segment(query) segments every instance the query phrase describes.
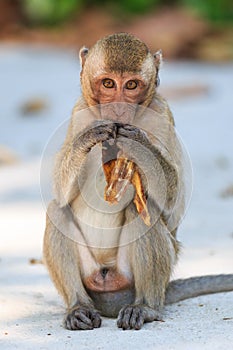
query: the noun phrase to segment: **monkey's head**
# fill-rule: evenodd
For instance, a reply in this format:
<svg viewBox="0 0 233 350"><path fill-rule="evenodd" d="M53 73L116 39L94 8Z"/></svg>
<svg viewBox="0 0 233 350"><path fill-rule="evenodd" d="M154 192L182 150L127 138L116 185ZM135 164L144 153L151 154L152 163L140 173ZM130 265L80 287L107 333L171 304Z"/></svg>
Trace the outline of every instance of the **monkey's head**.
<svg viewBox="0 0 233 350"><path fill-rule="evenodd" d="M161 51L157 52L153 55L142 41L132 35L125 33L120 33L108 36L98 41L90 50L83 48L80 51L80 60L82 65L81 78L82 92L88 106L100 105L111 103L124 102L136 105L142 105L146 107L150 104L152 100L159 82L158 72L162 57ZM121 117L125 112L121 104L115 104L121 107L115 109L116 117Z"/></svg>

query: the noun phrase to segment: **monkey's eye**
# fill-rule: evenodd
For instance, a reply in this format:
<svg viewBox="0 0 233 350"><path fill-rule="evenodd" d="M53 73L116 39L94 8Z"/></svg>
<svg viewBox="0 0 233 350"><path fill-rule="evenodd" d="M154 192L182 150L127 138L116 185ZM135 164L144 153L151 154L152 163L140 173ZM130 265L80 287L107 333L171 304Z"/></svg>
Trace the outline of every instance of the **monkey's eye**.
<svg viewBox="0 0 233 350"><path fill-rule="evenodd" d="M108 78L104 79L103 79L102 83L105 88L113 88L115 86L115 82L111 79Z"/></svg>
<svg viewBox="0 0 233 350"><path fill-rule="evenodd" d="M129 80L126 84L126 89L131 90L135 89L136 88L138 84L137 81L133 80Z"/></svg>

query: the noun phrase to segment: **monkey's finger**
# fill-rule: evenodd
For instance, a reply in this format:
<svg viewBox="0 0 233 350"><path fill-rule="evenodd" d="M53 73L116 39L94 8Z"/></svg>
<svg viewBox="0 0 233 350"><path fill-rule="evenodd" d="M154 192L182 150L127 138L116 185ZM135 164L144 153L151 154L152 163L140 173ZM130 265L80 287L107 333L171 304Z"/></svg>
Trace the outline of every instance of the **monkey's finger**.
<svg viewBox="0 0 233 350"><path fill-rule="evenodd" d="M147 134L145 131L138 128L132 125L129 125L127 124L122 127L118 128L118 135L120 135L128 138L133 140L144 144L145 145L149 145L149 142Z"/></svg>
<svg viewBox="0 0 233 350"><path fill-rule="evenodd" d="M96 125L92 128L97 129L103 130L101 129L103 129L107 131L113 135L114 136L116 136L117 130L117 123L108 121L109 120L98 120L97 122L96 120Z"/></svg>
<svg viewBox="0 0 233 350"><path fill-rule="evenodd" d="M87 324L82 322L82 321L72 314L73 315L68 315L65 321L64 322L64 327L69 330L89 330L93 329L92 323L91 325L89 325Z"/></svg>
<svg viewBox="0 0 233 350"><path fill-rule="evenodd" d="M83 322L78 319L74 318L72 318L72 330L91 330L93 329L93 325L85 324L87 323Z"/></svg>
<svg viewBox="0 0 233 350"><path fill-rule="evenodd" d="M137 330L141 329L142 326L144 322L144 320L141 308L138 306L137 306L133 308L132 314L130 320L130 328L133 329Z"/></svg>
<svg viewBox="0 0 233 350"><path fill-rule="evenodd" d="M138 129L136 132L135 127L131 126L128 127L128 128L125 126L123 126L118 128L117 135L123 136L131 139L135 139L136 137L136 133L140 132L139 131Z"/></svg>
<svg viewBox="0 0 233 350"><path fill-rule="evenodd" d="M127 132L130 133L137 135L141 134L142 135L145 137L147 137L147 132L144 130L134 125L130 124L124 124L122 127L122 129L124 129L124 131L122 130L122 132Z"/></svg>
<svg viewBox="0 0 233 350"><path fill-rule="evenodd" d="M137 319L136 323L134 327L135 330L140 330L142 327L144 323L144 317L142 312L141 312L136 316L138 316Z"/></svg>
<svg viewBox="0 0 233 350"><path fill-rule="evenodd" d="M86 315L86 311L85 313L81 311L77 310L74 312L74 316L79 320L88 326L92 327L92 320Z"/></svg>
<svg viewBox="0 0 233 350"><path fill-rule="evenodd" d="M119 328L123 328L123 324L125 311L127 307L125 307L121 309L119 313L117 321L117 325Z"/></svg>
<svg viewBox="0 0 233 350"><path fill-rule="evenodd" d="M121 309L118 315L117 322L118 329L119 328L123 327L122 326L122 321L124 309Z"/></svg>
<svg viewBox="0 0 233 350"><path fill-rule="evenodd" d="M108 124L102 122L102 124L98 124L97 126L89 126L86 131L81 134L77 135L73 143L73 150L75 151L87 153L91 150L92 147L101 142L102 142L116 138L116 132L117 128L115 124L113 123L106 123Z"/></svg>
<svg viewBox="0 0 233 350"><path fill-rule="evenodd" d="M122 317L121 328L124 330L129 330L131 328L130 325L130 319L132 314L133 308L130 306L129 306L124 309L123 310Z"/></svg>
<svg viewBox="0 0 233 350"><path fill-rule="evenodd" d="M95 313L92 317L92 319L91 317L92 323L94 328L99 328L101 325L102 321L100 316L99 313Z"/></svg>
<svg viewBox="0 0 233 350"><path fill-rule="evenodd" d="M144 319L142 315L140 315L135 325L134 329L136 330L140 330L142 327L144 323Z"/></svg>
<svg viewBox="0 0 233 350"><path fill-rule="evenodd" d="M132 312L129 322L131 330L132 329L134 329L137 322L139 312L138 308L134 308L133 307Z"/></svg>
<svg viewBox="0 0 233 350"><path fill-rule="evenodd" d="M111 123L113 124L101 125L97 127L92 130L93 135L92 136L95 144L96 143L101 142L113 139L113 141L116 137L116 129L117 131L115 124Z"/></svg>

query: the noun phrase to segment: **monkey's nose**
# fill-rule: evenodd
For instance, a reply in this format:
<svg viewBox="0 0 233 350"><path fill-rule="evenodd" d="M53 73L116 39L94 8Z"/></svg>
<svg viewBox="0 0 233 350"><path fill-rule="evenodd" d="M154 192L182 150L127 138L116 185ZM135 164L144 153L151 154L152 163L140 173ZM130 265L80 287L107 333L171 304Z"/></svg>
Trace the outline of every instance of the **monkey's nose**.
<svg viewBox="0 0 233 350"><path fill-rule="evenodd" d="M126 111L126 107L124 103L116 103L114 106L114 112L117 117L121 117Z"/></svg>

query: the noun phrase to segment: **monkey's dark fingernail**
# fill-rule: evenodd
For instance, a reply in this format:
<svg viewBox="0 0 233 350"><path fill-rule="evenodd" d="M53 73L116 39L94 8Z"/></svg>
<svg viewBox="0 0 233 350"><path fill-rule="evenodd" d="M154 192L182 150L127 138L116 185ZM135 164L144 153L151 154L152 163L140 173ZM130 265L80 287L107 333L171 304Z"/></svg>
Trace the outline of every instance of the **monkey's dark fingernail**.
<svg viewBox="0 0 233 350"><path fill-rule="evenodd" d="M82 322L78 321L80 322L77 322L77 324L78 328L76 329L87 330L92 330L93 328L93 326L91 325L87 325L86 323Z"/></svg>
<svg viewBox="0 0 233 350"><path fill-rule="evenodd" d="M101 325L102 321L99 317L98 319L93 320L93 327L95 328L99 328Z"/></svg>

